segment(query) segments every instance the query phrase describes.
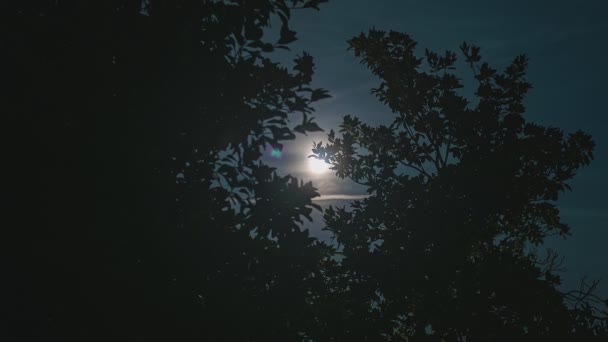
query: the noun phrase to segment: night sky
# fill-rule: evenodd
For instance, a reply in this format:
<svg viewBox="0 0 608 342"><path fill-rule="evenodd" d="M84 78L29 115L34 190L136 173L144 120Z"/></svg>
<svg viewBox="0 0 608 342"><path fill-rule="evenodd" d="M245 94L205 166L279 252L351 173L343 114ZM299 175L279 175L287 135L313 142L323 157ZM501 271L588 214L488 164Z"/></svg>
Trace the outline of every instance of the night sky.
<svg viewBox="0 0 608 342"><path fill-rule="evenodd" d="M555 248L566 256L565 287L576 287L581 277L587 275L591 279L604 278L600 293L608 295L608 179L608 123L606 106L608 85L607 44L608 22L605 18L608 8L608 2L601 0L560 1L520 0L498 1L404 0L332 0L318 11L302 11L294 14L292 28L297 31L299 40L292 45L292 52L299 53L306 51L314 55L316 66L315 85L329 90L333 97L316 104L316 120L324 130L337 129L344 114L359 116L363 122L374 124L388 123L392 118L390 111L370 95L370 89L378 85L378 81L347 49L347 39L371 28L408 32L418 41L421 54L427 48L440 53L446 49L459 52L458 46L464 41L481 46L482 57L494 67L504 68L515 55L525 53L530 59L528 78L534 87L528 96L526 118L544 125L561 127L566 133L581 129L591 134L596 142L595 159L587 168L582 169L571 184L573 191L562 196L559 202L563 220L571 226L573 235L566 240L555 238L548 241L546 247ZM351 182L339 179L331 172L311 173L307 160L313 141L326 140L326 134L304 135L286 145L280 158L268 156L281 173L289 173L305 180L312 180L324 199L318 204L343 206L353 199L365 195L365 189ZM307 225L314 235L326 238L321 214L317 212L313 223ZM463 76L467 76L468 69L461 69Z"/></svg>

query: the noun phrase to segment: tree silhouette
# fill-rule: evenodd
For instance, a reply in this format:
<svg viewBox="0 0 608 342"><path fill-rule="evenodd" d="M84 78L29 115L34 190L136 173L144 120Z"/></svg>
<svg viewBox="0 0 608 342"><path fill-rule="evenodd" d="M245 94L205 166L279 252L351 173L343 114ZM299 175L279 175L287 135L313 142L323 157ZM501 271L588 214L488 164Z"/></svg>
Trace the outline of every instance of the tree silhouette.
<svg viewBox="0 0 608 342"><path fill-rule="evenodd" d="M463 81L456 76L457 55L450 51L440 54L426 50L422 59L415 54L416 42L407 34L372 30L349 41L349 47L382 82L371 92L396 115L391 124L375 126L363 123L357 117L345 116L338 135L330 131L327 145L315 144L313 154L331 164L337 175L367 186L370 197L354 202L349 209L330 207L325 213L326 229L333 233L343 257L336 281L336 300L343 306L338 323L349 338L427 341L495 341L530 340L539 341L604 339L608 334L605 305L591 292L597 283L583 283L581 289L565 293L560 291L559 259L554 251L543 257L538 248L549 235L569 235L569 227L561 222L556 203L559 193L570 189L567 183L579 168L592 160L594 143L589 135L580 131L565 136L561 129L542 126L525 120L523 99L531 86L525 79L527 58L519 55L501 72L482 62L478 47L463 43L460 49L474 77L475 91L471 96L462 95Z"/></svg>
<svg viewBox="0 0 608 342"><path fill-rule="evenodd" d="M271 51L286 48L297 36L288 26L292 9L317 8L324 0L222 1L105 0L101 1L59 1L11 1L3 6L3 70L8 91L2 105L12 131L5 145L13 179L26 180L12 184L11 218L17 223L10 230L12 276L8 278L18 303L11 310L11 337L23 340L67 339L73 337L83 340L144 339L189 340L196 338L243 340L271 338L302 339L318 333L316 302L326 293L326 282L319 271L332 264L330 248L311 237L297 225L315 209L311 198L318 195L312 185L288 176L283 177L259 160L267 146L281 149L281 141L295 139L294 132L320 131L310 116L313 102L328 96L326 90L310 88L314 63L306 52L297 57L291 70L268 58ZM271 22L278 26L276 42L265 39ZM303 124L293 127L288 124L293 113L303 116Z"/></svg>

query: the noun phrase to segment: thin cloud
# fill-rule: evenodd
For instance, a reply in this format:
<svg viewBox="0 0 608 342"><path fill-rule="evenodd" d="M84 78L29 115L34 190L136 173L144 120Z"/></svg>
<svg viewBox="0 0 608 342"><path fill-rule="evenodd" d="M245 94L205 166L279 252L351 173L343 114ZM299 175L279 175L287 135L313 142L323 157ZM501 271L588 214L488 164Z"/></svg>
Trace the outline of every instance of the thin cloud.
<svg viewBox="0 0 608 342"><path fill-rule="evenodd" d="M319 197L313 198L312 201L316 201L335 200L355 200L364 199L370 196L371 195L358 195L338 194L333 194L331 195L323 195Z"/></svg>

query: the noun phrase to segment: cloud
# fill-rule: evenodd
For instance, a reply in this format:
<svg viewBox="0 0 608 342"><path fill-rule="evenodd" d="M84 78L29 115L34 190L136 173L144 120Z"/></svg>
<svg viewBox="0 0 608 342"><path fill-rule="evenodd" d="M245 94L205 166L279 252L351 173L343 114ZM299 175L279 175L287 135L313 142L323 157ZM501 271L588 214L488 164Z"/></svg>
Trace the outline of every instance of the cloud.
<svg viewBox="0 0 608 342"><path fill-rule="evenodd" d="M317 201L336 200L353 200L364 199L370 196L371 195L365 194L360 195L338 194L333 194L329 195L322 195L319 197L313 198L312 201Z"/></svg>

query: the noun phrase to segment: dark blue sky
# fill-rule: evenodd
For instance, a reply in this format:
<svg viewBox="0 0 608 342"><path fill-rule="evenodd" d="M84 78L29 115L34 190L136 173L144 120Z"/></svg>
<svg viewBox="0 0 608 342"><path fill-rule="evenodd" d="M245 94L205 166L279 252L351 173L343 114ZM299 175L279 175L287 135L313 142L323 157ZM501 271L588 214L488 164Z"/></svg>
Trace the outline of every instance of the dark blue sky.
<svg viewBox="0 0 608 342"><path fill-rule="evenodd" d="M527 118L545 125L560 127L567 132L582 129L593 135L596 145L595 159L590 166L582 170L571 184L573 192L565 194L559 202L564 222L571 225L573 235L567 240L557 239L549 240L546 246L556 248L566 256L566 286L574 286L582 275L604 279L602 292L608 295L608 178L608 114L607 105L608 75L608 21L604 18L608 10L608 1L600 0L559 1L521 0L497 1L465 0L332 0L319 11L303 11L294 14L292 26L298 33L299 40L292 47L293 52L307 51L315 57L316 69L315 85L329 90L334 97L317 104L317 121L323 129L337 128L344 114L356 115L368 123L387 123L392 117L390 112L370 95L370 89L379 83L371 74L347 49L346 40L372 27L409 33L418 41L421 52L425 48L437 51L450 50L457 51L463 40L481 46L484 59L494 66L504 66L516 55L526 53L530 59L528 78L534 87L527 98ZM363 195L365 190L346 181L340 181L332 175L313 176L307 171L305 157L310 153L311 141L324 140L324 134L308 137L299 136L296 141L287 145L282 159L275 162L281 171L306 179L312 179L323 195ZM326 200L318 203L338 205L348 205L346 200ZM314 233L318 235L322 222L317 214L317 220L311 226Z"/></svg>

